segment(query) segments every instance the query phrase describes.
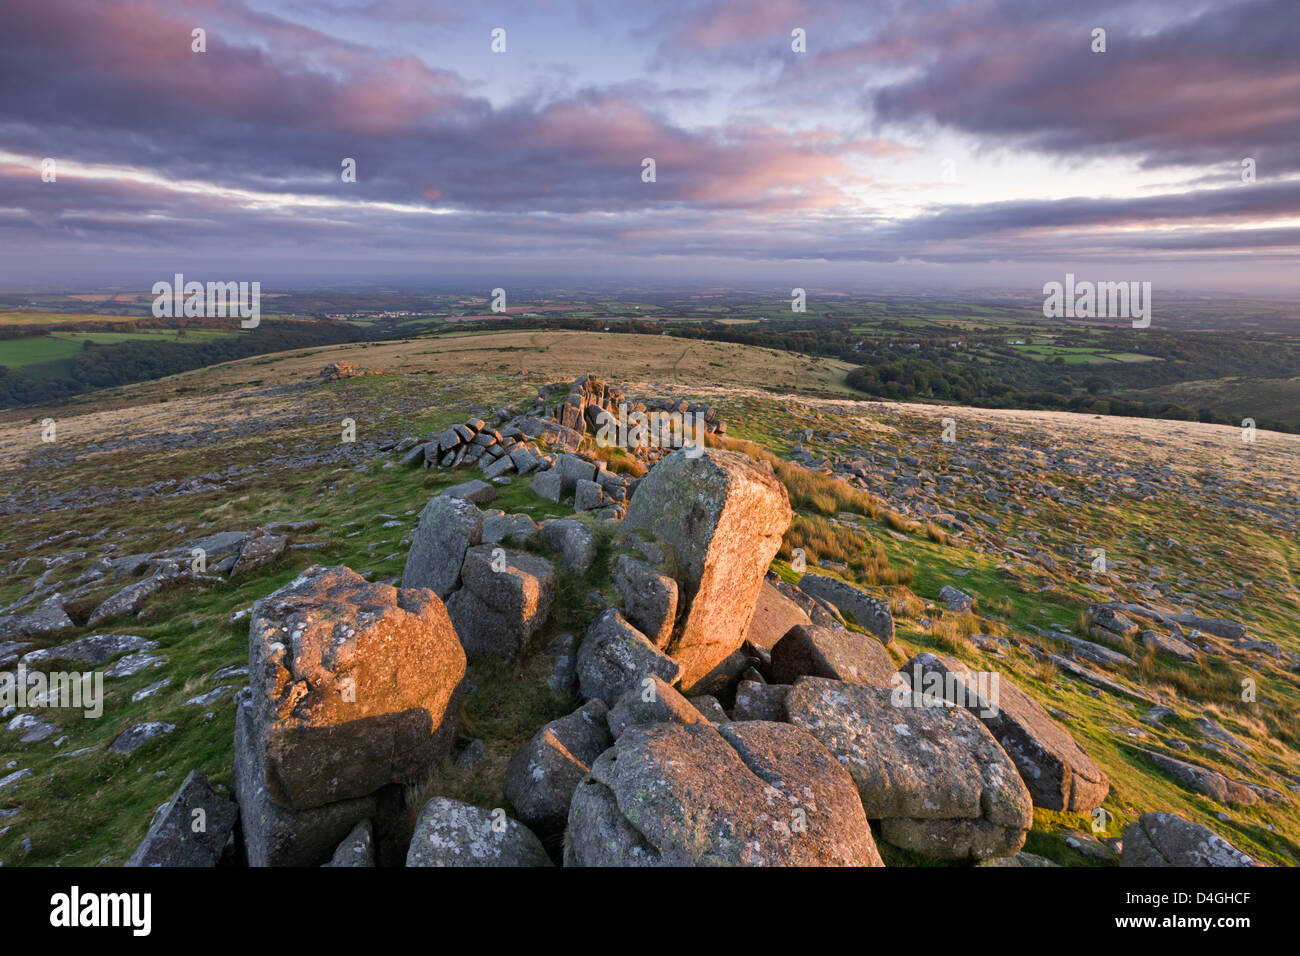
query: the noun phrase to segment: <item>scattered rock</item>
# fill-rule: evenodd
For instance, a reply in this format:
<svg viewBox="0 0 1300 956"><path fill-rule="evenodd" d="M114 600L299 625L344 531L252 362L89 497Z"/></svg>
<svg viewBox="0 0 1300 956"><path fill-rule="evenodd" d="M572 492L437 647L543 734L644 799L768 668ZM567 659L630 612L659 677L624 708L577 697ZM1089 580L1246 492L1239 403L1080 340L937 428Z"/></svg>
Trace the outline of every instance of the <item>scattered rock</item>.
<svg viewBox="0 0 1300 956"><path fill-rule="evenodd" d="M968 611L973 607L974 601L973 597L958 589L948 585L944 585L939 592L939 600L951 611L957 612Z"/></svg>
<svg viewBox="0 0 1300 956"><path fill-rule="evenodd" d="M149 741L173 732L175 728L174 724L157 721L151 721L134 725L126 730L113 741L108 748L111 752L124 755L129 755Z"/></svg>
<svg viewBox="0 0 1300 956"><path fill-rule="evenodd" d="M31 652L23 656L22 663L30 667L54 661L65 661L99 666L123 653L154 650L160 647L159 642L134 635L114 634L97 634L50 648Z"/></svg>
<svg viewBox="0 0 1300 956"><path fill-rule="evenodd" d="M1148 750L1139 750L1141 754L1184 786L1197 792L1202 793L1222 803L1252 805L1258 801L1258 795L1246 785L1230 780L1219 772Z"/></svg>

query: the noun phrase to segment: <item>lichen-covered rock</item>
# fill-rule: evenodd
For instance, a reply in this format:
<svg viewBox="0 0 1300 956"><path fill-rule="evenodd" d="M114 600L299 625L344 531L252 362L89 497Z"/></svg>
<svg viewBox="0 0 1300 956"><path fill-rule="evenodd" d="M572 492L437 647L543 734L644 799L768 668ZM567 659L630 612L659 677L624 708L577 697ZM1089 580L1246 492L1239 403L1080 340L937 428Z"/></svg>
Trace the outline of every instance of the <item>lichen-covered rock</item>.
<svg viewBox="0 0 1300 956"><path fill-rule="evenodd" d="M911 694L817 678L801 678L786 698L787 718L795 725L807 729L847 769L856 784L868 818L882 820L882 838L896 845L942 859L962 859L1013 854L1021 848L1032 822L1031 797L1010 758L980 721L967 710L942 703L928 706L914 700Z"/></svg>
<svg viewBox="0 0 1300 956"><path fill-rule="evenodd" d="M934 686L942 698L967 709L984 723L1016 765L1036 805L1047 809L1086 813L1101 805L1109 791L1109 778L1083 751L1071 735L1036 702L999 673L984 680L983 685L969 669L959 661L924 652L906 663L898 672L915 694Z"/></svg>
<svg viewBox="0 0 1300 956"><path fill-rule="evenodd" d="M689 698L690 703L698 712L717 727L730 722L731 719L717 699L710 695L701 695Z"/></svg>
<svg viewBox="0 0 1300 956"><path fill-rule="evenodd" d="M1142 814L1125 832L1121 860L1122 867L1249 867L1259 865L1253 859L1207 828L1171 813L1154 812Z"/></svg>
<svg viewBox="0 0 1300 956"><path fill-rule="evenodd" d="M692 703L657 676L650 676L641 687L628 690L608 712L607 721L610 732L615 739L629 727L657 723L692 723L703 722L705 718Z"/></svg>
<svg viewBox="0 0 1300 956"><path fill-rule="evenodd" d="M507 543L517 546L525 544L537 538L540 533L540 528L528 514L492 514L484 516L480 543L486 544Z"/></svg>
<svg viewBox="0 0 1300 956"><path fill-rule="evenodd" d="M677 682L680 672L678 663L660 651L640 632L631 626L616 609L607 609L589 629L579 648L577 656L578 686L584 699L599 699L611 707L629 690L641 687L644 680L654 674L670 684Z"/></svg>
<svg viewBox="0 0 1300 956"><path fill-rule="evenodd" d="M403 588L421 587L431 589L444 601L461 583L461 571L467 549L481 543L484 523L482 512L469 500L440 495L431 499L420 513L417 527L412 537L402 577Z"/></svg>
<svg viewBox="0 0 1300 956"><path fill-rule="evenodd" d="M657 571L645 562L624 554L616 562L613 579L624 600L624 616L658 648L666 649L671 638L678 607L678 586L673 578Z"/></svg>
<svg viewBox="0 0 1300 956"><path fill-rule="evenodd" d="M611 749L599 757L575 794L569 815L565 865L600 866L857 866L882 865L850 777L808 733L787 725L755 722L715 728L706 723L645 725L627 728Z"/></svg>
<svg viewBox="0 0 1300 956"><path fill-rule="evenodd" d="M563 495L563 477L558 470L553 468L536 473L531 483L532 490L542 498L558 503Z"/></svg>
<svg viewBox="0 0 1300 956"><path fill-rule="evenodd" d="M32 667L54 661L65 661L100 666L118 655L130 652L141 652L155 650L160 646L158 641L134 635L118 634L96 634L57 646L28 653L21 658L22 664Z"/></svg>
<svg viewBox="0 0 1300 956"><path fill-rule="evenodd" d="M8 615L0 618L0 638L47 637L75 628L76 624L66 612L62 595L56 593L44 599L34 610L24 614Z"/></svg>
<svg viewBox="0 0 1300 956"><path fill-rule="evenodd" d="M738 684L731 718L736 721L782 721L785 717L785 703L792 686L784 684L768 684L757 681L743 681Z"/></svg>
<svg viewBox="0 0 1300 956"><path fill-rule="evenodd" d="M215 867L220 861L229 841L238 813L237 804L214 793L205 775L192 770L172 799L160 809L154 818L144 839L125 865L129 867Z"/></svg>
<svg viewBox="0 0 1300 956"><path fill-rule="evenodd" d="M547 867L553 865L540 841L527 827L506 817L501 810L491 811L438 796L426 804L419 816L406 858L407 867Z"/></svg>
<svg viewBox="0 0 1300 956"><path fill-rule="evenodd" d="M454 698L466 669L465 655L442 602L428 589L401 589L370 583L346 567L313 566L285 587L254 604L250 618L250 679L256 738L265 763L266 785L272 801L296 810L369 795L386 784L414 781L449 751L455 728Z"/></svg>
<svg viewBox="0 0 1300 956"><path fill-rule="evenodd" d="M171 733L176 729L176 725L161 721L146 721L132 726L119 735L108 747L110 752L122 755L129 755L150 741Z"/></svg>
<svg viewBox="0 0 1300 956"><path fill-rule="evenodd" d="M544 558L491 545L479 545L468 549L461 571L463 586L449 598L446 607L470 662L490 656L515 660L527 650L532 640L546 622L556 595L557 579L554 567Z"/></svg>
<svg viewBox="0 0 1300 956"><path fill-rule="evenodd" d="M970 610L974 603L974 597L950 585L944 585L940 591L938 597L950 611L958 612Z"/></svg>
<svg viewBox="0 0 1300 956"><path fill-rule="evenodd" d="M479 506L483 506L495 499L498 493L495 487L482 480L474 479L443 490L442 495L451 498L463 499Z"/></svg>
<svg viewBox="0 0 1300 956"><path fill-rule="evenodd" d="M167 562L158 568L155 573L120 590L98 605L87 620L87 626L93 628L98 626L101 622L128 615L138 614L147 600L174 584L181 575L176 565Z"/></svg>
<svg viewBox="0 0 1300 956"><path fill-rule="evenodd" d="M271 564L282 556L288 545L288 536L266 532L260 530L250 537L241 550L230 572L231 580L242 578L261 568Z"/></svg>
<svg viewBox="0 0 1300 956"><path fill-rule="evenodd" d="M597 757L613 743L606 721L606 706L600 700L592 700L573 713L546 724L513 756L507 768L504 791L520 820L528 826L541 831L561 830L567 817L572 794Z"/></svg>
<svg viewBox="0 0 1300 956"><path fill-rule="evenodd" d="M744 642L767 568L777 552L793 516L785 487L772 474L742 454L714 449L677 451L665 457L639 482L629 504L623 526L629 531L642 531L662 541L671 550L683 576L683 592L678 598L687 605L683 621L670 649L682 666L682 686L689 689Z"/></svg>
<svg viewBox="0 0 1300 956"><path fill-rule="evenodd" d="M896 669L889 653L878 640L844 629L834 630L810 624L795 626L771 648L771 679L778 684L793 684L800 676L812 676L882 687L889 687Z"/></svg>

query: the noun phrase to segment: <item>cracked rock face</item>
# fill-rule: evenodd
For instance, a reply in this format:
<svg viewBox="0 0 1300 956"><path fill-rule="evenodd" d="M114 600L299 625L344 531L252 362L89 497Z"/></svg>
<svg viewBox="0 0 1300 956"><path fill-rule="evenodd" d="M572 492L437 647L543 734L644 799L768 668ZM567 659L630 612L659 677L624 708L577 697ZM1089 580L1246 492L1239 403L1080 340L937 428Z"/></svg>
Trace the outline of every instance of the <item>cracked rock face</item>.
<svg viewBox="0 0 1300 956"><path fill-rule="evenodd" d="M466 658L443 603L430 589L400 589L368 582L348 568L313 566L290 584L255 604L250 617L250 677L255 736L264 760L265 783L271 800L287 808L304 809L372 794L386 784L413 780L449 750L455 723L454 696L465 673Z"/></svg>
<svg viewBox="0 0 1300 956"><path fill-rule="evenodd" d="M593 765L590 775L579 785L570 808L565 864L591 866L694 866L698 865L841 866L882 865L851 778L807 732L785 724L756 722L726 725L719 730L704 722L689 724L655 724L629 727Z"/></svg>
<svg viewBox="0 0 1300 956"><path fill-rule="evenodd" d="M942 859L975 859L1013 854L1020 849L1033 820L1030 794L1010 758L982 723L964 707L913 705L910 695L886 689L817 678L802 678L785 698L789 722L810 732L852 776L868 818L882 820L882 837L895 845Z"/></svg>

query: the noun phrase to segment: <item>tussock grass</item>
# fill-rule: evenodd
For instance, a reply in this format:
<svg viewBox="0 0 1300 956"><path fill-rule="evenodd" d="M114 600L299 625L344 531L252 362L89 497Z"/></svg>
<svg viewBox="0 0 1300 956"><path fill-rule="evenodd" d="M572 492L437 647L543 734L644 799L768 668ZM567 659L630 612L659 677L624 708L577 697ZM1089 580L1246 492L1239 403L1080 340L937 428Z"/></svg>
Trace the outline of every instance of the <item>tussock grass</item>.
<svg viewBox="0 0 1300 956"><path fill-rule="evenodd" d="M911 585L913 573L912 567L893 568L882 544L871 539L861 531L842 525L834 525L822 519L796 514L786 534L778 556L787 561L792 560L797 549L803 549L808 566L812 568L824 560L847 565L850 574L863 584L870 586L895 585Z"/></svg>
<svg viewBox="0 0 1300 956"><path fill-rule="evenodd" d="M829 517L842 512L859 514L875 519L887 510L885 503L875 495L853 487L835 476L812 471L782 459L756 442L722 436L710 435L708 445L741 452L758 461L768 462L779 480L785 485L790 496L792 507L797 511L809 511Z"/></svg>
<svg viewBox="0 0 1300 956"><path fill-rule="evenodd" d="M931 541L944 546L949 546L951 542L951 536L947 531L931 521L926 521L924 525L924 531L927 538Z"/></svg>
<svg viewBox="0 0 1300 956"><path fill-rule="evenodd" d="M886 588L891 614L896 618L915 620L923 615L925 611L925 602L906 586L891 586Z"/></svg>

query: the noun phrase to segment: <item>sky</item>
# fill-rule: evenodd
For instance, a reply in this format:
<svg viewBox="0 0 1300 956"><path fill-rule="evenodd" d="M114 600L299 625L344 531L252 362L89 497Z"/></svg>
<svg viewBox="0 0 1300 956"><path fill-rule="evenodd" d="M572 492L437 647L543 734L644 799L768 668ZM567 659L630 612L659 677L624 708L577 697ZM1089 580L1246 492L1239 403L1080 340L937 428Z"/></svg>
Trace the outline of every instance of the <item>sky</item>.
<svg viewBox="0 0 1300 956"><path fill-rule="evenodd" d="M1154 282L1160 290L1300 294L1300 2L1296 0L969 0L654 0L494 0L4 0L0 23L0 289L147 285L181 271L190 279L322 284L423 278L501 285L513 278L620 279L665 287L689 280L854 289L992 285L1035 290L1071 271L1082 279ZM343 181L343 160L355 160L356 182ZM204 52L195 52L194 29L204 30Z"/></svg>

